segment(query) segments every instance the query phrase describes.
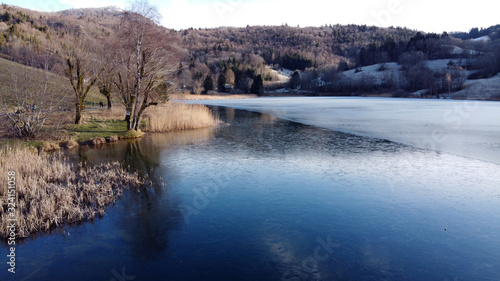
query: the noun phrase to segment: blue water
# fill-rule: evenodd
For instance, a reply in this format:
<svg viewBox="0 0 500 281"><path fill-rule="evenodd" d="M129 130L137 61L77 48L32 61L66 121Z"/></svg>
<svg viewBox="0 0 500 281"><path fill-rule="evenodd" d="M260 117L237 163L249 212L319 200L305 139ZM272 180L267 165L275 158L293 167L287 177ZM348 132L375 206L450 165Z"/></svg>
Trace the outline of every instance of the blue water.
<svg viewBox="0 0 500 281"><path fill-rule="evenodd" d="M116 160L150 175L155 183L151 189L126 192L116 205L109 208L104 218L63 229L65 234L42 235L17 246L17 274L7 273L7 265L0 266L0 280L443 280L500 280L500 164L416 148L380 139L363 137L296 123L263 114L214 106L213 111L228 123L220 128L149 136L137 142L121 142L97 150L85 149L71 155L76 162L83 157L91 164Z"/></svg>

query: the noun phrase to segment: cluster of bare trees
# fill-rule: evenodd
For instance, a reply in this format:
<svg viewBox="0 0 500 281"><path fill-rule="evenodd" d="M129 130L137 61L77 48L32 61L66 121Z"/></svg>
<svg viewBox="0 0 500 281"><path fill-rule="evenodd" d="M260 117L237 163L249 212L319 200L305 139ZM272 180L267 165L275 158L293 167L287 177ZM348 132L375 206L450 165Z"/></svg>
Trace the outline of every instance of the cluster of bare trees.
<svg viewBox="0 0 500 281"><path fill-rule="evenodd" d="M139 1L134 4L130 13L125 13L118 28L118 35L121 48L117 54L117 67L116 71L118 79L115 83L121 99L127 110L127 128L137 130L143 113L149 107L155 105L168 99L168 87L166 77L174 72L176 63L172 61L174 49L168 47L168 34L165 29L158 26L160 15L157 9L144 1Z"/></svg>
<svg viewBox="0 0 500 281"><path fill-rule="evenodd" d="M67 74L74 92L76 113L75 118L75 124L80 124L82 112L85 108L85 100L90 89L95 86L99 87L99 92L107 98L109 108L111 108L112 93L116 93L116 95L126 108L127 129L138 130L141 118L145 110L149 107L168 100L168 91L171 86L168 81L168 77L174 72L177 58L177 51L172 43L173 39L168 30L159 26L160 14L155 6L151 5L148 1L137 1L132 4L130 11L124 13L119 24L115 27L116 33L100 42L94 42L93 39L82 34L80 44L74 44L68 48L67 57Z"/></svg>
<svg viewBox="0 0 500 281"><path fill-rule="evenodd" d="M179 61L180 50L175 41L175 33L159 26L160 14L157 8L145 0L136 0L127 11L120 16L120 21L112 25L113 32L103 36L96 36L95 30L87 30L83 27L78 28L78 34L74 34L72 42L62 41L46 58L44 69L25 68L22 73L12 73L13 89L8 95L1 95L5 118L10 123L9 128L19 137L35 137L45 123L50 113L59 110L58 103L68 96L73 102L75 110L74 123L80 124L88 95L93 88L97 88L107 99L109 109L114 96L120 100L126 108L127 129L138 130L141 118L147 108L168 100L168 91L174 87L169 76L174 74ZM48 70L52 67L54 60L60 61L61 68L69 81L71 92L66 93L51 81L51 75ZM40 58L30 60L30 65L40 68ZM43 72L43 75L33 75L29 72Z"/></svg>

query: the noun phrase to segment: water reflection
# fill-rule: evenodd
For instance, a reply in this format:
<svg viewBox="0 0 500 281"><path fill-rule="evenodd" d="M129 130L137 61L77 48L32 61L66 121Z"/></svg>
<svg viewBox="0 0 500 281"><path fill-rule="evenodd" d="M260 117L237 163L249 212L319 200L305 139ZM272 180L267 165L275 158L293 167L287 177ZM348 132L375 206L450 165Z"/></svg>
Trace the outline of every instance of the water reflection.
<svg viewBox="0 0 500 281"><path fill-rule="evenodd" d="M217 128L202 128L202 129L182 131L178 132L173 132L162 134L150 134L145 137L142 141L149 144L151 148L157 150L187 145L191 145L208 142L213 136Z"/></svg>
<svg viewBox="0 0 500 281"><path fill-rule="evenodd" d="M178 208L179 202L174 198L169 196L169 188L168 179L164 179L165 174L176 173L172 171L158 171L162 161L162 150L207 142L214 133L214 128L159 134L151 134L142 139L136 140L127 140L107 145L98 149L94 149L87 147L81 147L78 152L81 161L93 165L113 161L118 161L133 172L138 172L143 175L148 175L151 182L151 188L139 191L131 191L127 194L126 207L128 214L119 216L118 224L122 230L123 238L127 243L133 257L140 257L149 260L157 260L163 255L168 247L170 231L178 228L182 219Z"/></svg>

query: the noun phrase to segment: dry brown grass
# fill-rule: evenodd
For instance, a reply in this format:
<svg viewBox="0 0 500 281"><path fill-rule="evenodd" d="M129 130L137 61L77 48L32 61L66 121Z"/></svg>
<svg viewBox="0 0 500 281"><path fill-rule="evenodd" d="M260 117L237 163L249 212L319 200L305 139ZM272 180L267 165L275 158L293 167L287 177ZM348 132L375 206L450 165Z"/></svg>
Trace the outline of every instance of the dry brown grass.
<svg viewBox="0 0 500 281"><path fill-rule="evenodd" d="M203 128L216 126L220 121L214 117L211 111L205 105L196 105L186 104L182 102L170 102L168 103L151 107L146 110L143 117L144 124L141 128L145 131L158 133ZM116 105L111 110L105 109L89 110L84 112L83 117L83 125L98 121L97 125L102 126L110 125L99 121L114 121L123 120L125 116L125 108L121 105ZM126 133L120 137L127 138L134 138L139 136L130 136Z"/></svg>
<svg viewBox="0 0 500 281"><path fill-rule="evenodd" d="M118 162L93 167L85 168L67 161L59 154L50 155L44 154L39 155L33 150L9 147L0 152L0 180L2 184L0 190L0 214L1 218L0 237L6 238L9 234L8 229L8 171L15 171L16 206L15 213L17 219L16 232L16 237L27 237L31 233L48 230L63 224L72 223L95 218L96 215L103 216L106 206L113 203L122 193L125 188L137 188L144 185L144 181L139 178L137 174L131 174L123 170Z"/></svg>
<svg viewBox="0 0 500 281"><path fill-rule="evenodd" d="M75 148L79 146L78 142L77 142L73 139L66 139L68 140L61 141L59 144L61 148L70 149L71 149Z"/></svg>
<svg viewBox="0 0 500 281"><path fill-rule="evenodd" d="M56 142L52 141L44 141L42 145L39 147L39 151L47 152L51 152L56 151L60 149L60 144Z"/></svg>
<svg viewBox="0 0 500 281"><path fill-rule="evenodd" d="M170 100L210 100L231 99L240 99L257 98L257 95L250 94L244 95L232 95L228 94L210 95L200 95L182 94L178 93L180 94L172 94L169 96Z"/></svg>
<svg viewBox="0 0 500 281"><path fill-rule="evenodd" d="M184 130L196 129L216 126L220 122L218 118L214 117L210 109L203 105L179 103L175 102L148 109L145 114L146 127L145 130L149 132L153 132L157 133Z"/></svg>
<svg viewBox="0 0 500 281"><path fill-rule="evenodd" d="M110 109L96 109L92 110L84 111L83 117L83 121L92 121L99 120L103 121L118 120L124 120L126 112L125 107L121 105L115 105Z"/></svg>

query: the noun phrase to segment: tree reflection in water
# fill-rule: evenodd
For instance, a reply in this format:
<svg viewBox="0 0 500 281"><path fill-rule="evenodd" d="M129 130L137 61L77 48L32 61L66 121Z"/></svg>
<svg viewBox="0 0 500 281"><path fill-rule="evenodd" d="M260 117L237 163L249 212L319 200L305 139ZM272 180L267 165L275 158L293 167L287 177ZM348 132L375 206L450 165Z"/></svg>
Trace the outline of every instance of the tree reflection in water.
<svg viewBox="0 0 500 281"><path fill-rule="evenodd" d="M160 168L162 152L170 148L190 145L194 143L207 141L214 135L214 128L159 134L151 134L142 139L121 141L117 143L107 144L99 148L92 148L85 146L80 146L76 155L67 155L71 158L80 162L84 165L95 165L112 161L117 161L132 172L137 172L142 176L147 176L150 181L147 188L127 192L122 202L127 213L118 216L118 228L122 229L121 236L128 246L132 256L142 260L157 260L160 255L166 252L169 242L169 233L173 230L178 228L183 220L178 207L180 203L169 191L171 187L168 180L161 177L165 174L175 174L175 164ZM168 173L164 169L169 169Z"/></svg>

